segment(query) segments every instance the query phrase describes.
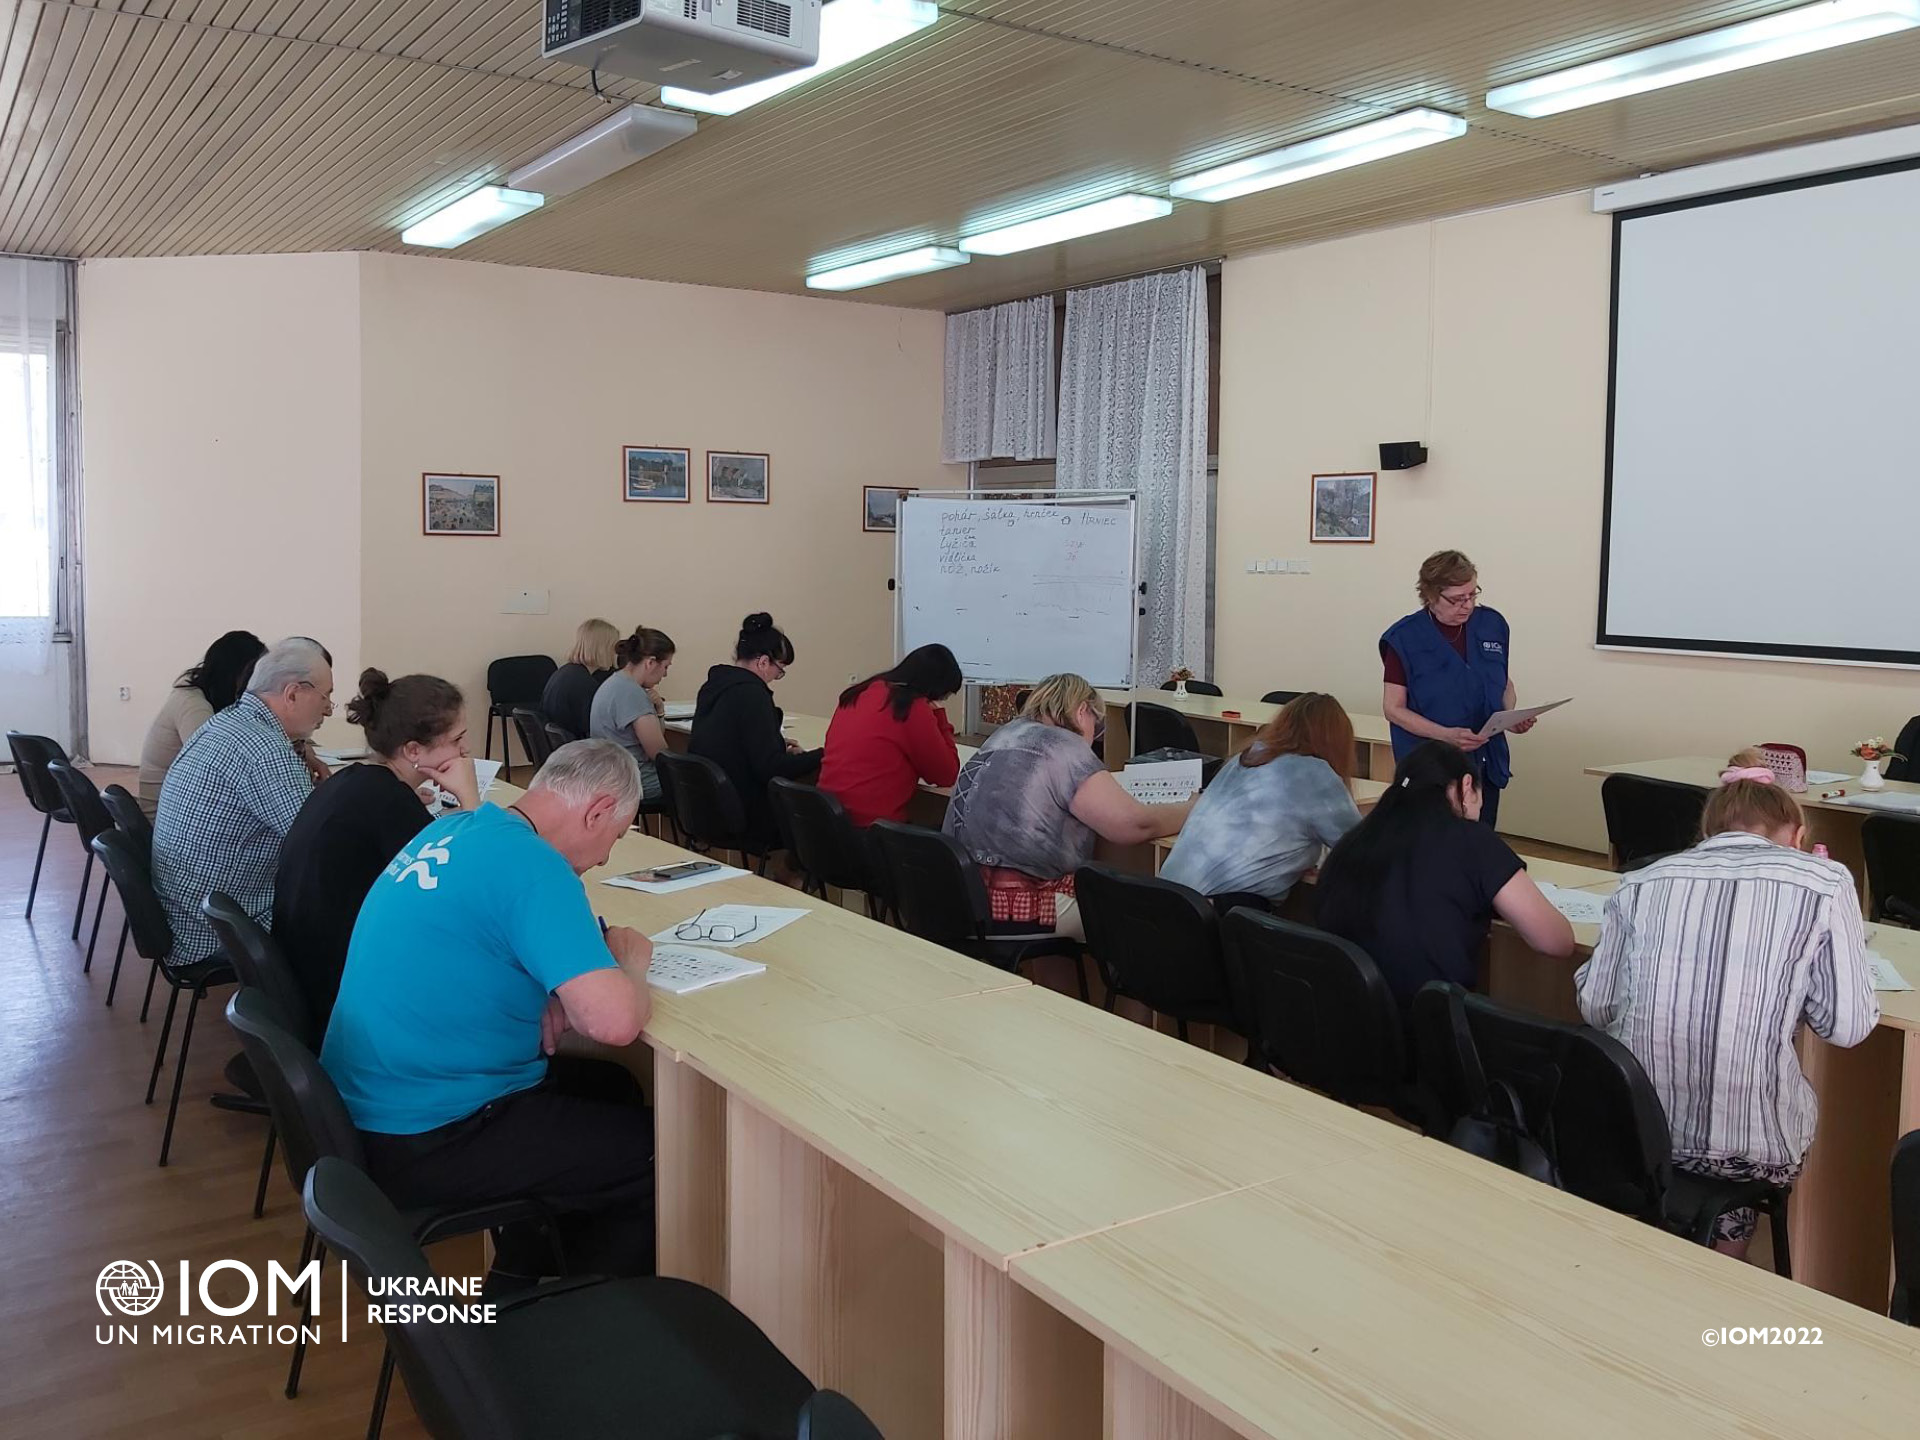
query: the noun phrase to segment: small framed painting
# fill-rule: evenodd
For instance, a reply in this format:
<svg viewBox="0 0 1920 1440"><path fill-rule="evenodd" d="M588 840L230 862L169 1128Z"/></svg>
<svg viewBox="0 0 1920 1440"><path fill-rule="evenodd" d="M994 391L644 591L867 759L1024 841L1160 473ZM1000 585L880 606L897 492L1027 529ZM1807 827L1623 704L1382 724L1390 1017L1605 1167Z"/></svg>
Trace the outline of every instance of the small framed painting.
<svg viewBox="0 0 1920 1440"><path fill-rule="evenodd" d="M707 455L707 499L714 502L767 504L770 497L770 457L765 454L709 451Z"/></svg>
<svg viewBox="0 0 1920 1440"><path fill-rule="evenodd" d="M423 534L454 536L500 536L500 477L496 475L477 475L454 473L425 473L423 477Z"/></svg>
<svg viewBox="0 0 1920 1440"><path fill-rule="evenodd" d="M1316 474L1312 476L1311 543L1373 543L1375 536L1375 503L1376 473L1351 473L1347 474Z"/></svg>
<svg viewBox="0 0 1920 1440"><path fill-rule="evenodd" d="M690 503L690 452L687 448L623 446L622 476L624 501Z"/></svg>
<svg viewBox="0 0 1920 1440"><path fill-rule="evenodd" d="M917 487L899 488L867 485L863 490L862 530L870 532L896 533L900 502Z"/></svg>

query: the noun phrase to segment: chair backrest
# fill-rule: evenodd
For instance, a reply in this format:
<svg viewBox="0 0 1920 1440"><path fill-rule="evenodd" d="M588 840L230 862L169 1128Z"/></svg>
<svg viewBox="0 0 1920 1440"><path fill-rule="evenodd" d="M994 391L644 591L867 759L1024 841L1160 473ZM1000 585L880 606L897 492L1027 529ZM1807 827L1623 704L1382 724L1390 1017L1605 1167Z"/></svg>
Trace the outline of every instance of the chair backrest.
<svg viewBox="0 0 1920 1440"><path fill-rule="evenodd" d="M1190 679L1185 682L1186 691L1190 694L1214 697L1223 697L1223 691L1216 685L1210 682ZM1170 680L1159 686L1162 691L1175 691L1178 687L1178 682Z"/></svg>
<svg viewBox="0 0 1920 1440"><path fill-rule="evenodd" d="M970 954L978 947L990 915L988 896L980 870L957 840L942 832L882 819L870 827L888 871L888 882L902 927L919 938Z"/></svg>
<svg viewBox="0 0 1920 1440"><path fill-rule="evenodd" d="M536 769L545 762L554 747L549 739L544 716L535 708L523 706L515 706L510 715L521 738L523 748Z"/></svg>
<svg viewBox="0 0 1920 1440"><path fill-rule="evenodd" d="M818 787L777 776L769 783L769 794L777 821L801 869L817 884L872 893L876 887L870 846L848 818L838 797Z"/></svg>
<svg viewBox="0 0 1920 1440"><path fill-rule="evenodd" d="M1911 1325L1920 1326L1920 1129L1905 1134L1896 1145L1891 1169L1895 1283L1893 1315Z"/></svg>
<svg viewBox="0 0 1920 1440"><path fill-rule="evenodd" d="M1890 761L1884 771L1886 778L1906 782L1920 780L1920 714L1908 720L1899 733L1894 748L1903 758Z"/></svg>
<svg viewBox="0 0 1920 1440"><path fill-rule="evenodd" d="M1222 960L1217 914L1204 897L1187 887L1163 879L1125 874L1104 865L1089 865L1075 872L1075 895L1088 946L1111 990L1139 1001L1161 1014L1178 1015L1192 1007L1226 1007L1230 998Z"/></svg>
<svg viewBox="0 0 1920 1440"><path fill-rule="evenodd" d="M113 784L101 791L101 798L116 828L130 837L150 864L153 832L152 823L136 798L121 785Z"/></svg>
<svg viewBox="0 0 1920 1440"><path fill-rule="evenodd" d="M489 1363L488 1326L420 1321L382 1325L416 1411L434 1440L467 1440L478 1435L513 1440L524 1434L500 1389L499 1368ZM331 1251L341 1256L364 1286L371 1277L384 1281L427 1280L434 1274L403 1217L362 1168L340 1157L323 1156L313 1165L302 1186L307 1221Z"/></svg>
<svg viewBox="0 0 1920 1440"><path fill-rule="evenodd" d="M219 938L223 952L233 966L241 985L263 994L276 1008L290 1032L304 1045L316 1051L321 1039L310 1000L280 945L229 896L216 890L205 897L200 908Z"/></svg>
<svg viewBox="0 0 1920 1440"><path fill-rule="evenodd" d="M832 1389L816 1392L804 1405L800 1414L796 1440L884 1440L882 1433L855 1403Z"/></svg>
<svg viewBox="0 0 1920 1440"><path fill-rule="evenodd" d="M1349 941L1297 923L1248 909L1235 909L1221 922L1220 935L1227 977L1242 1028L1256 1056L1295 1081L1350 1104L1389 1105L1399 1098L1408 1077L1401 1017L1392 992L1369 955Z"/></svg>
<svg viewBox="0 0 1920 1440"><path fill-rule="evenodd" d="M581 738L552 720L546 720L543 724L543 731L548 744L548 753L566 744L572 743Z"/></svg>
<svg viewBox="0 0 1920 1440"><path fill-rule="evenodd" d="M1660 857L1688 849L1699 841L1702 812L1709 792L1702 787L1629 774L1613 774L1604 779L1601 792L1610 846L1621 870L1634 870Z"/></svg>
<svg viewBox="0 0 1920 1440"><path fill-rule="evenodd" d="M51 738L9 730L7 736L18 775L29 803L37 813L48 814L64 809L59 789L47 771L48 762L57 761L66 762L69 758L63 748Z"/></svg>
<svg viewBox="0 0 1920 1440"><path fill-rule="evenodd" d="M1878 921L1887 918L1889 901L1904 902L1904 907L1920 907L1920 817L1891 814L1871 814L1862 823L1861 837L1870 902L1870 919Z"/></svg>
<svg viewBox="0 0 1920 1440"><path fill-rule="evenodd" d="M1299 697L1303 692L1299 692L1284 690L1273 690L1268 692L1261 697L1262 704L1284 705Z"/></svg>
<svg viewBox="0 0 1920 1440"><path fill-rule="evenodd" d="M677 825L690 841L715 848L728 849L739 848L744 837L745 821L742 799L721 766L707 757L665 750L655 758L656 774L670 778L667 782L672 797Z"/></svg>
<svg viewBox="0 0 1920 1440"><path fill-rule="evenodd" d="M1465 1010L1466 989L1452 982L1428 981L1413 997L1407 1024L1415 1061L1415 1075L1433 1108L1431 1131L1444 1137L1459 1120L1484 1108L1488 1085L1474 1045Z"/></svg>
<svg viewBox="0 0 1920 1440"><path fill-rule="evenodd" d="M487 686L492 705L508 707L519 704L538 707L547 681L558 668L555 661L548 655L520 655L497 659L490 663L487 673Z"/></svg>
<svg viewBox="0 0 1920 1440"><path fill-rule="evenodd" d="M1187 719L1176 710L1149 702L1141 702L1133 706L1132 727L1132 753L1138 755L1158 749L1171 748L1193 751L1199 750L1196 734Z"/></svg>
<svg viewBox="0 0 1920 1440"><path fill-rule="evenodd" d="M283 1164L296 1191L304 1185L309 1169L322 1157L337 1157L357 1166L365 1164L363 1143L339 1092L312 1049L297 1037L287 1016L266 992L243 983L228 1000L227 1016L258 1079L280 1140Z"/></svg>
<svg viewBox="0 0 1920 1440"><path fill-rule="evenodd" d="M137 954L149 960L164 960L173 952L174 938L165 909L153 886L147 858L132 839L111 826L90 842L94 854L101 860L120 897Z"/></svg>
<svg viewBox="0 0 1920 1440"><path fill-rule="evenodd" d="M94 837L114 827L114 820L103 801L98 788L93 779L64 760L52 760L46 767L60 794L63 805L75 823L83 842L90 844Z"/></svg>

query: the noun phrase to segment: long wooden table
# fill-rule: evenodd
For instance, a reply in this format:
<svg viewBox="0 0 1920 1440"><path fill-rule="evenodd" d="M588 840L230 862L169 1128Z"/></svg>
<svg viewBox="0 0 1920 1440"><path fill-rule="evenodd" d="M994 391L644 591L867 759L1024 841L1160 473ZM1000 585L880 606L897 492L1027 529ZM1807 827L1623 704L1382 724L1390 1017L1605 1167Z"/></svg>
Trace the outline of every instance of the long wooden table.
<svg viewBox="0 0 1920 1440"><path fill-rule="evenodd" d="M1182 698L1167 690L1099 690L1107 708L1105 752L1110 769L1121 769L1131 754L1127 707L1136 702L1154 703L1177 711L1193 725L1200 749L1206 754L1223 756L1235 753L1251 739L1253 734L1283 707L1254 699L1229 696L1215 697L1192 694ZM1356 777L1384 780L1392 777L1394 767L1389 726L1382 716L1354 713L1351 718L1356 738ZM1223 712L1235 712L1231 719Z"/></svg>
<svg viewBox="0 0 1920 1440"><path fill-rule="evenodd" d="M650 934L722 901L803 906L810 915L745 950L767 973L679 998L657 993L647 1036L656 1108L661 1269L727 1292L816 1382L849 1392L894 1440L1062 1440L1499 1433L1511 1428L1597 1434L1595 1416L1652 1434L1671 1431L1675 1414L1749 1418L1747 1433L1783 1433L1757 1417L1841 1416L1816 1433L1906 1433L1920 1392L1920 1335L1464 1158L1395 1126L752 876L660 897L597 884L604 875L684 858L675 847L634 833L587 882L597 911ZM1794 1374L1791 1403L1742 1395L1751 1366L1691 1352L1692 1338L1647 1321L1684 1315L1686 1323L1822 1325L1827 1344ZM1526 1410L1510 1396L1516 1332L1535 1320L1508 1298L1524 1289L1551 1324L1527 1349ZM1186 1363L1169 1348L1180 1335L1191 1351L1232 1355L1242 1375ZM1387 1346L1363 1354L1366 1326L1382 1326ZM1260 1409L1241 1386L1280 1386ZM1550 1351L1560 1384L1533 1376Z"/></svg>

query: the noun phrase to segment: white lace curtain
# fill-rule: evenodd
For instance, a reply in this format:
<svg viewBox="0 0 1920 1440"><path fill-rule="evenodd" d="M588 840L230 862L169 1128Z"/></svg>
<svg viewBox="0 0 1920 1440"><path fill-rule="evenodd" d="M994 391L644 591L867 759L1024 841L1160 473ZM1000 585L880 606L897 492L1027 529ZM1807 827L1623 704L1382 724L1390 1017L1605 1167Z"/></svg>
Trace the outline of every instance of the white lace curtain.
<svg viewBox="0 0 1920 1440"><path fill-rule="evenodd" d="M1208 330L1205 271L1198 267L1069 292L1059 405L1057 485L1062 489L1135 489L1146 608L1136 685L1156 686L1178 667L1201 673L1206 663L1208 522L1207 488Z"/></svg>
<svg viewBox="0 0 1920 1440"><path fill-rule="evenodd" d="M65 315L64 278L59 262L0 258L0 673L40 675L48 671L55 614L54 593L59 513L55 476L57 426L54 422L53 381L56 324Z"/></svg>
<svg viewBox="0 0 1920 1440"><path fill-rule="evenodd" d="M1044 296L948 316L945 339L943 461L961 463L999 457L1026 460L1052 458L1055 446L1054 303Z"/></svg>

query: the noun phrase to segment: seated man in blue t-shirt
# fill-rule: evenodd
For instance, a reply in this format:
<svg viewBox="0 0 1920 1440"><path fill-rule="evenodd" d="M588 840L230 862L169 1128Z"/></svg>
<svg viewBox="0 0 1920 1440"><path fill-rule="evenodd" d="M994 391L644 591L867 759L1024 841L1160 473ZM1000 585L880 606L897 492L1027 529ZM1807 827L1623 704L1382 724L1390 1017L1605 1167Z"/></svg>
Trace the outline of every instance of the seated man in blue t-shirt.
<svg viewBox="0 0 1920 1440"><path fill-rule="evenodd" d="M577 875L604 862L634 820L641 793L636 764L617 744L587 739L555 750L521 800L507 810L489 805L427 824L376 880L358 914L321 1056L364 1140L371 1174L401 1208L474 1204L525 1196L540 1197L563 1220L568 1268L618 1274L648 1274L652 1264L653 1141L651 1119L627 1070L604 1062L548 1060L567 1029L613 1047L633 1043L647 1021L649 940L628 928L601 929ZM508 1277L542 1274L544 1251L535 1235L502 1231L496 1273Z"/></svg>

